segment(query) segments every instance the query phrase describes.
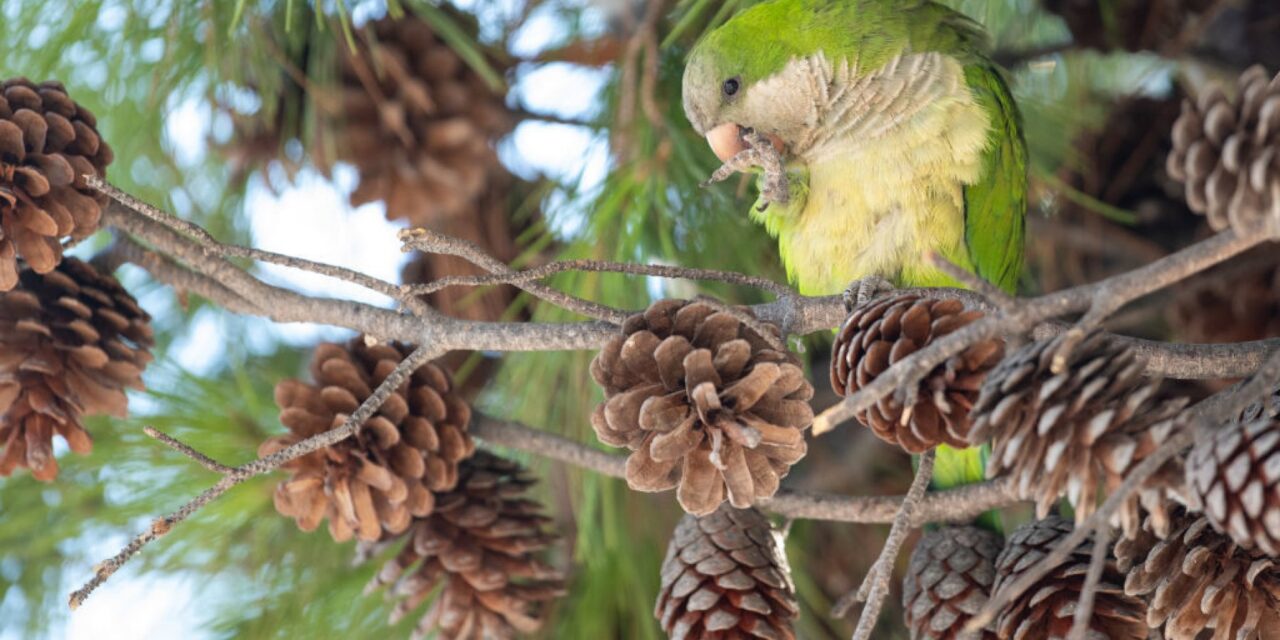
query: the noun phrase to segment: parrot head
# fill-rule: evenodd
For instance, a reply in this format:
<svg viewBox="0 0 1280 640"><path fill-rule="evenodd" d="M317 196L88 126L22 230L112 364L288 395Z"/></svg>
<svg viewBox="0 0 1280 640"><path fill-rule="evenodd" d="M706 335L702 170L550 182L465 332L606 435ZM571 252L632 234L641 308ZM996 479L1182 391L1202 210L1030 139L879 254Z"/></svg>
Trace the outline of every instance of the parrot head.
<svg viewBox="0 0 1280 640"><path fill-rule="evenodd" d="M720 160L726 161L746 147L743 137L748 131L756 131L767 137L781 153L789 147L788 143L801 134L801 126L806 125L794 116L804 112L806 97L803 92L771 90L760 82L779 72L787 60L801 53L785 41L781 33L752 32L749 11L711 33L695 47L684 70L682 94L685 113L696 132L706 137L712 149ZM765 37L778 38L764 47L755 46Z"/></svg>
<svg viewBox="0 0 1280 640"><path fill-rule="evenodd" d="M839 128L829 119L851 117L847 112L825 112L816 106L839 87L819 81L818 66L829 70L847 62L852 75L840 78L850 83L885 66L892 59L915 50L934 51L950 56L971 48L981 38L980 29L957 14L933 2L809 0L768 0L745 10L705 36L691 51L683 77L683 105L687 118L698 133L704 135L722 162L745 148L743 134L752 130L768 138L780 152L802 157L818 131ZM949 23L948 28L932 29L922 25Z"/></svg>

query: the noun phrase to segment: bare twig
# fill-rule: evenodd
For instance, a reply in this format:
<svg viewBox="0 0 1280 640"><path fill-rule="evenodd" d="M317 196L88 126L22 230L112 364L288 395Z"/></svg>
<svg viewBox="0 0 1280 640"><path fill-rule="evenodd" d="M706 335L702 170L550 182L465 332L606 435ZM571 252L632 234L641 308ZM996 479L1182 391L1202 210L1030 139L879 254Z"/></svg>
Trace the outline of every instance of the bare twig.
<svg viewBox="0 0 1280 640"><path fill-rule="evenodd" d="M422 228L416 228L400 231L399 237L403 244L402 251L417 250L422 252L460 257L491 273L508 276L516 272L511 267L490 255L474 243ZM520 282L512 284L541 299L584 316L617 324L621 324L629 314L623 311L570 295L545 285L532 282Z"/></svg>
<svg viewBox="0 0 1280 640"><path fill-rule="evenodd" d="M221 474L233 473L236 469L216 461L186 444L148 425L142 429L146 435L167 445L172 449L193 460L208 470Z"/></svg>
<svg viewBox="0 0 1280 640"><path fill-rule="evenodd" d="M715 281L761 289L780 297L793 297L797 294L789 287L765 278L725 271L656 264L635 264L583 259L559 261L524 270L484 276L446 276L425 284L405 286L414 295L427 295L452 286L477 286L503 284L517 284L539 280L560 273L572 271L617 273L665 278Z"/></svg>
<svg viewBox="0 0 1280 640"><path fill-rule="evenodd" d="M285 463L343 440L355 434L358 430L415 369L441 353L438 349L423 346L416 349L395 368L372 393L339 427L313 436L272 454L227 471L218 482L169 515L154 520L148 530L136 536L118 554L96 565L94 576L80 588L69 595L69 606L73 609L78 608L88 596L149 543L167 534L171 529L232 488L250 478L272 471Z"/></svg>
<svg viewBox="0 0 1280 640"><path fill-rule="evenodd" d="M999 309L1004 310L1012 309L1017 302L1014 298L986 280L968 270L962 268L936 252L931 252L926 255L926 261L943 272L950 277L982 295Z"/></svg>
<svg viewBox="0 0 1280 640"><path fill-rule="evenodd" d="M905 539L914 526L914 513L924 495L933 474L936 449L931 449L921 456L915 477L894 519L884 546L858 589L842 597L833 608L833 617L843 618L856 602L867 602L853 635L854 640L867 640L874 628L885 598L888 594L893 567Z"/></svg>
<svg viewBox="0 0 1280 640"><path fill-rule="evenodd" d="M1090 562L1067 640L1086 640L1094 608L1097 591L1109 553L1112 534L1111 528L1103 526L1097 532L1092 549Z"/></svg>

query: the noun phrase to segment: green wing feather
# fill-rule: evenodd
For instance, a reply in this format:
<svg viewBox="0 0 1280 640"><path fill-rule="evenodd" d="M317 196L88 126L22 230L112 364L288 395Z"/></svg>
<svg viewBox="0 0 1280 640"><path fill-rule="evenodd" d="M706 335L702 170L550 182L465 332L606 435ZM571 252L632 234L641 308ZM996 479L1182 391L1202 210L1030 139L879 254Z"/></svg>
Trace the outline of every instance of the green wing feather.
<svg viewBox="0 0 1280 640"><path fill-rule="evenodd" d="M966 242L971 259L981 277L1009 292L1015 290L1022 266L1027 198L1027 154L1019 116L1008 88L997 70L989 64L978 63L966 66L966 80L975 97L991 116L991 142L984 158L983 176L978 182L964 189Z"/></svg>

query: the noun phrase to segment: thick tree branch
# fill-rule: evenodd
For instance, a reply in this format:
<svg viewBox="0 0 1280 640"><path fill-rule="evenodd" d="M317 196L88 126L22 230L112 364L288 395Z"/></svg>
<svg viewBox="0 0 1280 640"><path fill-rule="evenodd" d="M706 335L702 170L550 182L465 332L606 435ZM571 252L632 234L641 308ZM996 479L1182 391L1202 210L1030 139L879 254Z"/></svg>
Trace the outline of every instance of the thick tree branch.
<svg viewBox="0 0 1280 640"><path fill-rule="evenodd" d="M128 259L152 273L158 280L201 295L233 311L267 317L279 322L308 322L343 327L371 335L413 343L432 343L449 350L523 351L596 349L613 335L617 328L605 322L560 323L495 323L462 321L440 316L417 318L379 307L337 299L309 296L266 284L184 234L118 203L106 209L103 221L152 246L152 250L126 248ZM1148 374L1180 378L1227 378L1244 376L1256 368L1266 354L1280 347L1280 339L1223 345L1167 344L1120 337L1135 346L1148 361ZM846 314L840 296L812 297L790 296L751 307L757 317L801 335L829 330L840 325ZM1111 286L1108 280L1021 302L1018 313L1025 314L1030 306L1039 319L1008 321L993 327L989 317L956 333L963 335L977 325L994 334L1003 326L1016 328L1003 333L1014 333L1039 324L1037 336L1060 332L1066 328L1040 323L1043 319L1078 309L1089 301L1095 288ZM953 289L911 289L898 291L936 298L958 298L974 308L995 309L992 303L972 291ZM906 366L917 367L925 356L939 357L936 345L922 350L886 372L892 377L904 376ZM872 386L881 395L895 384L882 375ZM963 342L952 333L952 348ZM1197 244L1185 251L1204 251Z"/></svg>

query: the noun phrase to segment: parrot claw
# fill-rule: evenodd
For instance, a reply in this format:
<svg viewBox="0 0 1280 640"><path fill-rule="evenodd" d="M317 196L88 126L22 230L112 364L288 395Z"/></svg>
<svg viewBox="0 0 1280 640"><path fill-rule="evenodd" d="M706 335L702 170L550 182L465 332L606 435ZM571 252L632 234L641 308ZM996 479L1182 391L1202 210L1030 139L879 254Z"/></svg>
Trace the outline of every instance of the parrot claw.
<svg viewBox="0 0 1280 640"><path fill-rule="evenodd" d="M894 290L894 286L890 281L879 275L872 275L861 279L853 281L843 293L842 297L846 311L850 312L855 308L869 302L880 294Z"/></svg>
<svg viewBox="0 0 1280 640"><path fill-rule="evenodd" d="M771 203L786 204L790 201L790 192L788 179L781 154L767 136L749 129L742 137L748 147L728 159L700 186L705 187L726 180L734 174L758 167L763 168L763 183L761 187L761 204L758 210L763 212Z"/></svg>

